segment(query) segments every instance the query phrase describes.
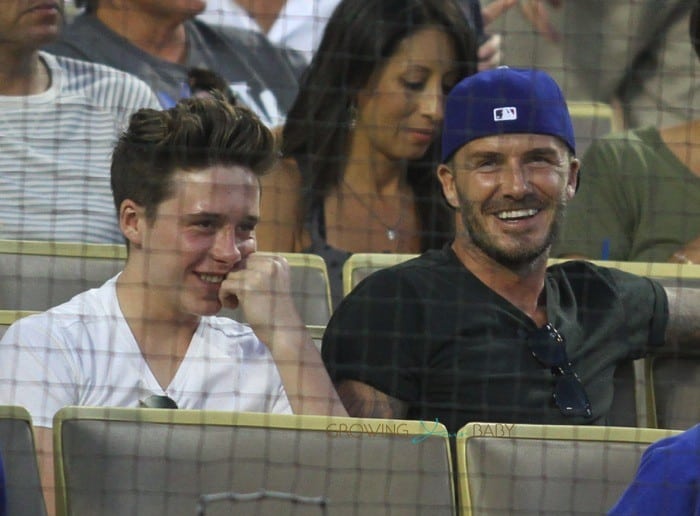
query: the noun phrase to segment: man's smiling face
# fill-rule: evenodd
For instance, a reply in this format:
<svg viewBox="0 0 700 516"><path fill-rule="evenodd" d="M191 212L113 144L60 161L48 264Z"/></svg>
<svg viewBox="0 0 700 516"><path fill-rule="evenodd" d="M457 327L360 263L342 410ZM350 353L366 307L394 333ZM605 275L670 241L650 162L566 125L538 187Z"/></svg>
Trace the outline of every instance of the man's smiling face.
<svg viewBox="0 0 700 516"><path fill-rule="evenodd" d="M517 267L531 262L546 252L556 236L567 203L574 195L579 165L563 142L556 137L536 134L505 134L476 139L466 144L456 152L449 167L441 166L439 173L445 195L451 205L459 209L464 228L458 239L465 245L503 265Z"/></svg>

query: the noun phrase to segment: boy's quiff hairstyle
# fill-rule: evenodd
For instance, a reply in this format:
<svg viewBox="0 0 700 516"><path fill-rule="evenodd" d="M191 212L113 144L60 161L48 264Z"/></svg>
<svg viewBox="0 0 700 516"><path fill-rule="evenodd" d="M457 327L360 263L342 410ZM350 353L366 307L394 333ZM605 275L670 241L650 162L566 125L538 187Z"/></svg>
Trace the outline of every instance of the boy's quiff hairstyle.
<svg viewBox="0 0 700 516"><path fill-rule="evenodd" d="M217 165L230 166L241 166L249 169L257 176L261 176L272 166L276 159L274 138L271 132L251 110L241 106L233 106L221 98L191 98L180 101L175 107L167 110L141 109L131 116L129 127L121 136L113 152L111 170L111 184L114 202L118 213L123 200L130 199L144 208L148 222L154 221L159 204L171 196L173 188L172 176L177 170L194 171Z"/></svg>

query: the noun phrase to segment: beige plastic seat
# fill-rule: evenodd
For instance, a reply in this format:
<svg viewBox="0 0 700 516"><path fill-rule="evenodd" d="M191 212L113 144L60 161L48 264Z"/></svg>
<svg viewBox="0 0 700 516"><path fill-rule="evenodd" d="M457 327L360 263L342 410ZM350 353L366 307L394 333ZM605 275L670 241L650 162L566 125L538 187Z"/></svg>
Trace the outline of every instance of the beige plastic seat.
<svg viewBox="0 0 700 516"><path fill-rule="evenodd" d="M42 311L67 301L80 292L99 286L105 281L122 270L126 253L125 246L120 245L0 240L0 309L9 310L27 310Z"/></svg>
<svg viewBox="0 0 700 516"><path fill-rule="evenodd" d="M88 289L98 287L123 269L127 249L122 245L0 240L0 309L9 310L42 311L67 301L76 295ZM278 253L287 259L291 268L291 289L297 307L305 323L313 325L326 325L332 311L329 283L325 262L319 256L299 253ZM240 311L223 310L221 314L245 322Z"/></svg>
<svg viewBox="0 0 700 516"><path fill-rule="evenodd" d="M648 381L647 385L648 409L652 427L686 430L700 422L700 355L689 356L666 354L661 354L647 359L646 364Z"/></svg>
<svg viewBox="0 0 700 516"><path fill-rule="evenodd" d="M393 266L418 256L414 254L382 253L355 253L350 256L344 264L342 273L343 279L343 293L346 295L365 278L371 274L381 269Z"/></svg>
<svg viewBox="0 0 700 516"><path fill-rule="evenodd" d="M440 426L428 435L422 423L413 421L157 409L123 409L68 407L59 411L54 420L55 458L59 514L82 516L86 514L157 516L192 516L200 496L225 492L252 493L263 490L327 499L329 515L453 515L455 510L454 490L449 446L445 428ZM318 507L299 507L294 515L318 515ZM225 505L207 511L207 515L232 514L231 508ZM235 514L250 514L245 504L240 504Z"/></svg>
<svg viewBox="0 0 700 516"><path fill-rule="evenodd" d="M330 318L332 311L332 305L327 268L324 259L316 254L296 253L275 253L286 259L290 267L291 292L300 315L306 325L321 326L325 325ZM230 317L245 323L245 318L241 310L223 310L220 315Z"/></svg>
<svg viewBox="0 0 700 516"><path fill-rule="evenodd" d="M36 312L27 311L5 310L0 310L0 339L2 338L5 332L10 325L20 318L31 314Z"/></svg>
<svg viewBox="0 0 700 516"><path fill-rule="evenodd" d="M574 130L577 156L583 156L590 144L599 138L612 132L618 130L614 111L609 104L600 102L574 101L569 101L567 104L572 121Z"/></svg>
<svg viewBox="0 0 700 516"><path fill-rule="evenodd" d="M42 516L47 514L41 486L31 419L29 413L23 407L9 406L0 406L0 453L3 463L6 483L5 487L8 507L8 516Z"/></svg>
<svg viewBox="0 0 700 516"><path fill-rule="evenodd" d="M578 515L605 514L615 503L634 477L642 454L649 444L674 433L666 430L639 428L473 423L469 423L459 431L456 444L457 452L459 493L463 514L467 516L478 516L512 514L557 514Z"/></svg>

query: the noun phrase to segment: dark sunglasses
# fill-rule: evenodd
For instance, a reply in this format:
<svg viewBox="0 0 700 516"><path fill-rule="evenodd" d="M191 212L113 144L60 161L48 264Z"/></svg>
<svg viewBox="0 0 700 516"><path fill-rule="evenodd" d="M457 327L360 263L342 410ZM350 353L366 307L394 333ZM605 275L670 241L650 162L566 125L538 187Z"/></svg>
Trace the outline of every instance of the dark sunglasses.
<svg viewBox="0 0 700 516"><path fill-rule="evenodd" d="M176 409L178 408L177 404L174 400L167 396L163 395L151 395L143 400L138 401L141 408L153 408L172 409Z"/></svg>
<svg viewBox="0 0 700 516"><path fill-rule="evenodd" d="M564 337L558 332L554 326L549 323L528 334L527 341L530 351L534 358L544 366L550 368L552 375L556 377L556 382L553 394L554 402L564 416L577 416L592 417L592 411L590 402L584 387L578 375L573 371L571 363L566 352Z"/></svg>

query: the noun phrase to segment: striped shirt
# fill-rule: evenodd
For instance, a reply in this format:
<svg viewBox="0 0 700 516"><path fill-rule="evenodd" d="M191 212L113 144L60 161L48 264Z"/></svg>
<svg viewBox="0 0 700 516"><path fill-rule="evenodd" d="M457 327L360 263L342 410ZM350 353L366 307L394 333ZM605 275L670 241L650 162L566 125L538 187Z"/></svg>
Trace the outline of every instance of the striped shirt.
<svg viewBox="0 0 700 516"><path fill-rule="evenodd" d="M157 100L147 85L135 77L105 66L52 55L41 51L40 56L51 74L51 85L47 91L30 96L0 96L0 238L9 239L93 242L124 242L119 230L111 192L109 176L111 153L121 131L127 127L129 115L141 107L160 108Z"/></svg>

